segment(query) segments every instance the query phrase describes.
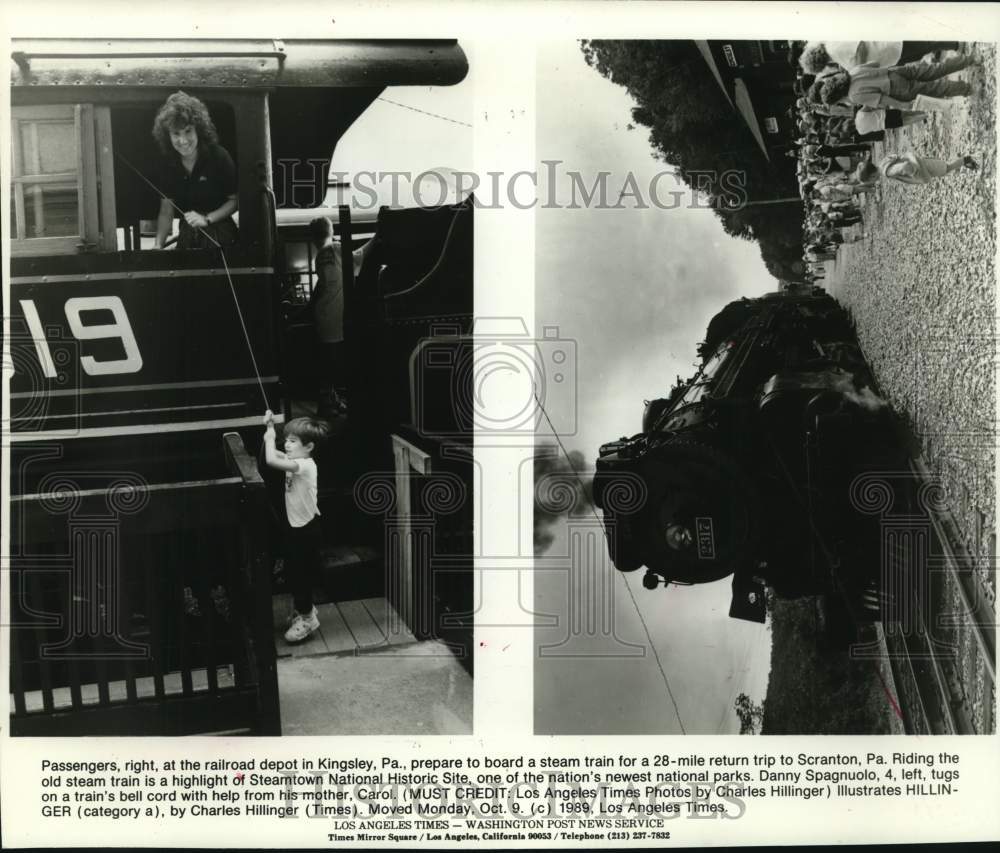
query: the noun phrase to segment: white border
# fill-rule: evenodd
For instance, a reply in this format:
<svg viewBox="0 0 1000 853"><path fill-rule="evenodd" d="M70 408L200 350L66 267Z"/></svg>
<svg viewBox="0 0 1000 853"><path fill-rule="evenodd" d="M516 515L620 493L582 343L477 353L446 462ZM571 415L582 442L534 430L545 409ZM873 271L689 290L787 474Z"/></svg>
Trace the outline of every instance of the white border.
<svg viewBox="0 0 1000 853"><path fill-rule="evenodd" d="M475 138L477 169L533 168L534 69L529 60L535 40L558 38L855 37L906 39L935 35L949 39L998 41L1000 14L994 4L858 4L596 2L508 2L504 3L402 2L280 4L229 0L211 5L183 0L157 5L107 0L99 4L17 0L2 7L3 33L9 35L236 37L455 37L476 47L479 81ZM221 819L199 822L93 823L41 820L30 783L40 755L51 754L67 759L144 755L159 759L207 752L229 755L354 754L509 754L574 751L583 754L693 752L724 748L731 752L790 751L817 746L816 738L603 738L534 738L531 734L531 640L524 628L507 658L483 652L476 655L476 735L468 738L302 738L269 741L225 739L10 740L4 728L0 774L5 844L292 846L324 846L325 838L310 821L254 821ZM1000 839L999 739L995 737L898 740L894 738L822 739L822 749L948 749L962 754L964 787L955 801L761 804L740 821L675 821L673 844L731 844ZM523 317L533 329L533 225L531 217L507 210L501 215L476 215L477 314ZM530 528L530 500L523 500L517 513L508 500L518 488L501 458L483 459L478 478L492 487L477 530L477 545L509 540L511 527ZM0 129L5 151L2 163L2 210L9 210L9 104L4 96ZM475 639L487 649L504 640L503 629L480 628ZM510 599L491 597L488 608L514 609ZM498 118L512 104L525 112L503 123ZM10 491L6 478L0 478L0 499L6 507ZM7 233L3 233L3 257L9 257ZM4 446L2 463L7 471L10 450ZM8 641L5 634L0 649L7 661ZM3 536L8 534L9 515L3 514ZM522 596L531 601L530 581ZM5 591L3 618L9 614Z"/></svg>

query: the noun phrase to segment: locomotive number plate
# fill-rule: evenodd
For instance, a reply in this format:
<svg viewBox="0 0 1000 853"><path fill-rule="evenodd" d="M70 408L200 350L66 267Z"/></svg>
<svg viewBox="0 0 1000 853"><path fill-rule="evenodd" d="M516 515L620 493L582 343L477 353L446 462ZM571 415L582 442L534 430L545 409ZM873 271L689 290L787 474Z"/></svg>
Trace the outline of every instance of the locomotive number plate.
<svg viewBox="0 0 1000 853"><path fill-rule="evenodd" d="M715 549L714 532L712 517L695 517L696 525L697 551L699 559L714 559L716 555Z"/></svg>

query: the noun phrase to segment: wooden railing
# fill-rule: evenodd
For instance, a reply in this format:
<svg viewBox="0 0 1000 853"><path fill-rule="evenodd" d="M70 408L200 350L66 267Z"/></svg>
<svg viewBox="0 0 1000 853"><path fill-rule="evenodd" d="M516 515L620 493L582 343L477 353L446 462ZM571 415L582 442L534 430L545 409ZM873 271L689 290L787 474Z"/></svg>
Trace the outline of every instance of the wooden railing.
<svg viewBox="0 0 1000 853"><path fill-rule="evenodd" d="M11 730L14 735L162 735L218 732L280 735L280 720L271 615L267 509L263 482L238 433L223 436L228 477L151 485L134 475L119 475L117 480L89 489L79 488L70 472L51 492L16 496L11 501L12 556L11 561Z"/></svg>

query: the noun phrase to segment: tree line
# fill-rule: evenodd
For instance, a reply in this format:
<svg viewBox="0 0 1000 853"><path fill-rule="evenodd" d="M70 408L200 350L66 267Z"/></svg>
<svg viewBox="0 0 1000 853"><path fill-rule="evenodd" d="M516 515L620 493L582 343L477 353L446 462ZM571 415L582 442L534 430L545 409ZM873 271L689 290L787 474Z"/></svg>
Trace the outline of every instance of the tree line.
<svg viewBox="0 0 1000 853"><path fill-rule="evenodd" d="M655 158L676 167L687 185L708 195L727 235L757 241L768 270L778 278L798 278L796 264L801 271L802 241L802 206L795 204L731 207L731 185L723 185L723 174L741 172L749 200L783 197L799 194L794 160L783 156L767 162L741 116L731 107L693 41L590 40L580 43L586 63L612 82L624 87L636 103L629 128L646 127Z"/></svg>

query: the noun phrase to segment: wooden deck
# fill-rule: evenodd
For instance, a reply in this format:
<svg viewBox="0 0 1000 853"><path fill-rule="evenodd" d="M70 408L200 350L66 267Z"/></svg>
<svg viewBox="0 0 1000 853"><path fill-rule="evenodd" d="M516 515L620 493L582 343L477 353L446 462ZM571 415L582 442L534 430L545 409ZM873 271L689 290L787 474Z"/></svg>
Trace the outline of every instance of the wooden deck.
<svg viewBox="0 0 1000 853"><path fill-rule="evenodd" d="M334 602L317 605L321 628L305 641L294 645L286 642L283 636L292 607L291 594L282 594L273 597L275 644L278 657L297 657L332 654L353 654L413 643L417 640L384 597L349 601Z"/></svg>

